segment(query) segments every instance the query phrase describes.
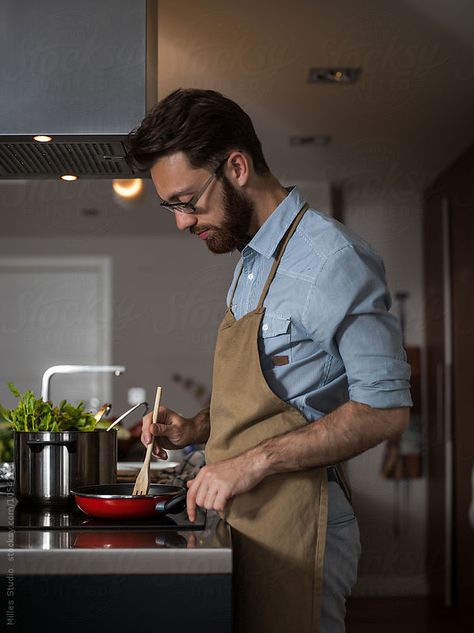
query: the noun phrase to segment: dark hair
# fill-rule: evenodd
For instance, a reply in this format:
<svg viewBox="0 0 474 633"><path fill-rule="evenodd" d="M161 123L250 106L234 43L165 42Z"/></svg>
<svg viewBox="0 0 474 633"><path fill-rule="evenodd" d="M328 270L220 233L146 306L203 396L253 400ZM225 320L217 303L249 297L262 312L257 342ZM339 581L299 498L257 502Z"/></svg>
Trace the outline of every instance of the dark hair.
<svg viewBox="0 0 474 633"><path fill-rule="evenodd" d="M260 175L268 175L270 171L263 155L261 144L255 132L251 119L239 105L216 91L196 89L178 89L159 102L145 117L140 125L128 135L129 150L128 159L142 170L150 169L156 161L165 156L180 151L184 152L193 168L207 167L213 169L222 161L229 150L236 149L247 152L251 156L256 173Z"/></svg>

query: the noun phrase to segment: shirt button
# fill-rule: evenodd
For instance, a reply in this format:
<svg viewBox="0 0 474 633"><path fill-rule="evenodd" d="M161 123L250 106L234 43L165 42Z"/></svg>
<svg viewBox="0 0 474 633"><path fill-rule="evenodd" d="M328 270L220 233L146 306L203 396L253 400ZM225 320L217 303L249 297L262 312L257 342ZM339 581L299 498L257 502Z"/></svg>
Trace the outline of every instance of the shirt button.
<svg viewBox="0 0 474 633"><path fill-rule="evenodd" d="M254 276L254 274L253 273L249 273L248 275L248 279L251 280L253 280Z"/></svg>
<svg viewBox="0 0 474 633"><path fill-rule="evenodd" d="M267 331L269 326L267 325L269 324L264 323L262 326L262 330L265 331Z"/></svg>

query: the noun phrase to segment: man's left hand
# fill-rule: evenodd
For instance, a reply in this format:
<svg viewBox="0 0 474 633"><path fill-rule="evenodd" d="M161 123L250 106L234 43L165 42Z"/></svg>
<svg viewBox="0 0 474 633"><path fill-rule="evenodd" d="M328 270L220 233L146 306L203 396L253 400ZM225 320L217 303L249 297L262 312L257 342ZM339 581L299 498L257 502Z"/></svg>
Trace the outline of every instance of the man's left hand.
<svg viewBox="0 0 474 633"><path fill-rule="evenodd" d="M233 497L251 490L263 479L263 473L249 457L244 454L243 455L217 463L204 466L199 472L195 479L187 482L188 489L187 498L187 511L190 522L196 519L196 506L210 510L215 510L219 512L224 512L229 501Z"/></svg>

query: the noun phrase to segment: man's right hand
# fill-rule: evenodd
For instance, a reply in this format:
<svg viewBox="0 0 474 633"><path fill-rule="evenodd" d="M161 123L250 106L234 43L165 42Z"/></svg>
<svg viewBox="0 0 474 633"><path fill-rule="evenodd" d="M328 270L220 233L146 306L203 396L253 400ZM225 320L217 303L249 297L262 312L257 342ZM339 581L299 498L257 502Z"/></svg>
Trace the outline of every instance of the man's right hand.
<svg viewBox="0 0 474 633"><path fill-rule="evenodd" d="M141 439L142 443L146 446L151 442L153 434L156 437L153 454L162 459L167 459L168 455L164 449L170 449L175 450L180 449L190 444L202 442L199 431L197 421L199 414L195 418L187 419L170 409L160 405L156 424L152 424L153 413L146 414L143 419Z"/></svg>

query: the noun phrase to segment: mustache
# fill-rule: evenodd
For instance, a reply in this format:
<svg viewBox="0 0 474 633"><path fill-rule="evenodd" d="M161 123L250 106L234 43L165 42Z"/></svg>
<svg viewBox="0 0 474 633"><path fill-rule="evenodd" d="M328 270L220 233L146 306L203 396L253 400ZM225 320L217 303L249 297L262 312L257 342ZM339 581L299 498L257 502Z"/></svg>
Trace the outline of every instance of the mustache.
<svg viewBox="0 0 474 633"><path fill-rule="evenodd" d="M204 227L191 227L189 228L189 232L193 235L198 235L196 234L200 233L216 228L212 226L206 226Z"/></svg>

